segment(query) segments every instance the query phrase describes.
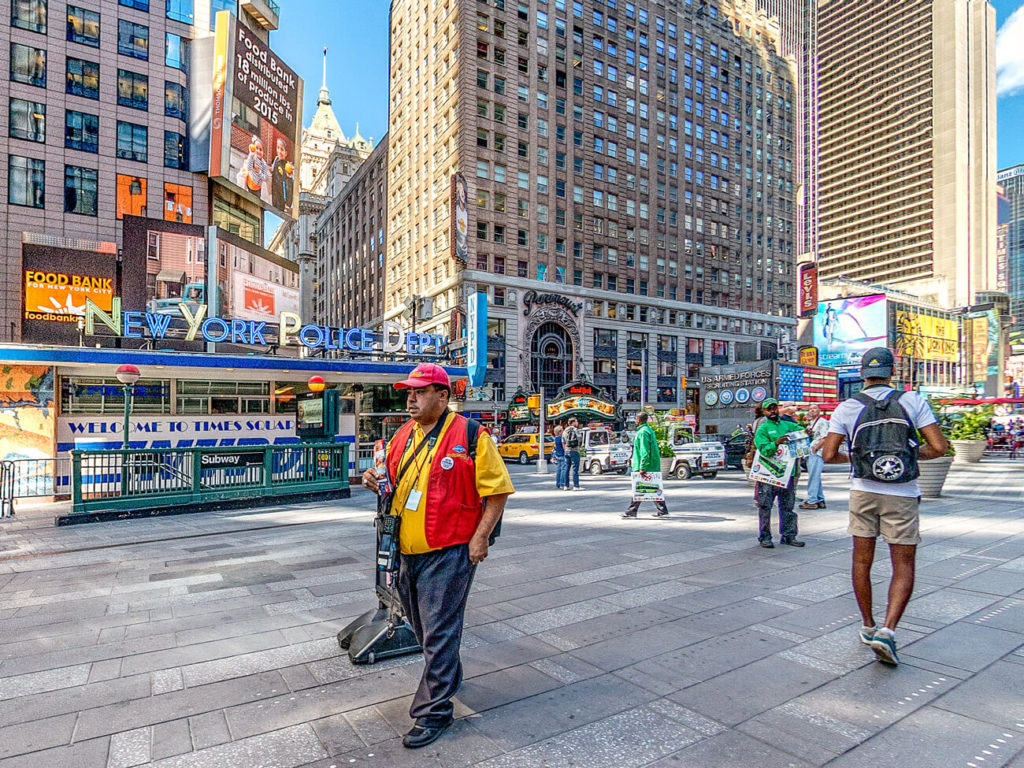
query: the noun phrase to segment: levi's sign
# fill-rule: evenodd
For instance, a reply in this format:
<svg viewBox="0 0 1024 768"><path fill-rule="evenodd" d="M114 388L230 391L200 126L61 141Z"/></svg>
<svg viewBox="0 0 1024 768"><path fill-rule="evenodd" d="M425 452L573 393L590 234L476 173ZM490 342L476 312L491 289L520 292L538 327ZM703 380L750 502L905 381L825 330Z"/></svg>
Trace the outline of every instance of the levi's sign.
<svg viewBox="0 0 1024 768"><path fill-rule="evenodd" d="M308 348L370 353L442 354L447 347L447 338L437 334L407 332L394 322L385 321L378 329L341 327L303 323L298 313L285 311L279 314L279 325L275 327L261 321L208 317L206 304L182 303L177 305L178 315L135 311L121 311L121 297L112 297L110 312L106 311L90 299L86 300L84 334L95 335L97 321L118 336L126 338L182 338L186 341L195 341L200 338L207 342L264 346L297 344ZM170 334L173 319L175 331L182 330L184 335Z"/></svg>

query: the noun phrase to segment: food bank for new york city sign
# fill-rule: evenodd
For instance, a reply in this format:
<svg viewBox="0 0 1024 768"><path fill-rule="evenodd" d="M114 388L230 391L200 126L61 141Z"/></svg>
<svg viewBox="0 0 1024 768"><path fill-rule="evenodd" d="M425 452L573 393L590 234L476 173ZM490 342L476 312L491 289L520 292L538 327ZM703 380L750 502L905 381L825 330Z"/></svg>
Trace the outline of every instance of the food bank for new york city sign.
<svg viewBox="0 0 1024 768"><path fill-rule="evenodd" d="M271 345L284 346L294 343L313 349L341 350L359 352L399 353L420 354L425 353L440 354L447 345L445 337L435 334L407 332L396 323L385 321L377 331L365 328L349 328L303 323L300 316L293 312L280 312L278 328L268 327L266 322L207 316L207 305L180 303L177 308L185 324L184 341L195 341L199 337L208 342L266 346ZM121 297L113 297L109 314L90 299L86 300L84 333L94 336L97 321L116 335L127 338L167 338L174 314L121 310Z"/></svg>

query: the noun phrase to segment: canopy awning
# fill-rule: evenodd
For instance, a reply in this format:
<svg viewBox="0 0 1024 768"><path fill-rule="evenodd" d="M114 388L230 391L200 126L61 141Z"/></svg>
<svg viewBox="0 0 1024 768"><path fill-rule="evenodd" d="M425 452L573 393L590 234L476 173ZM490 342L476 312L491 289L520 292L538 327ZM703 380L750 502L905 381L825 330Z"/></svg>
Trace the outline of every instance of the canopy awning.
<svg viewBox="0 0 1024 768"><path fill-rule="evenodd" d="M167 268L169 269L163 269L157 274L156 278L157 282L178 283L183 283L185 279L185 270Z"/></svg>

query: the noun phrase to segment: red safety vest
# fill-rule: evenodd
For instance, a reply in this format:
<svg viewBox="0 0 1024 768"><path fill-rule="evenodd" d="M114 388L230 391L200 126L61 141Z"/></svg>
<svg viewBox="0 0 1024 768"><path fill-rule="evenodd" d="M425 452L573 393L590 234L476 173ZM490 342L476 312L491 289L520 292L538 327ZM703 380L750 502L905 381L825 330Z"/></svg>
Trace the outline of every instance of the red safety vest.
<svg viewBox="0 0 1024 768"><path fill-rule="evenodd" d="M476 488L475 462L468 455L467 418L454 413L445 431L436 446L430 468L425 504L425 540L432 550L465 543L472 538L482 517L482 502ZM392 440L387 459L388 475L396 479L402 457L413 433L415 422L411 420L400 428ZM406 472L415 471L411 466Z"/></svg>

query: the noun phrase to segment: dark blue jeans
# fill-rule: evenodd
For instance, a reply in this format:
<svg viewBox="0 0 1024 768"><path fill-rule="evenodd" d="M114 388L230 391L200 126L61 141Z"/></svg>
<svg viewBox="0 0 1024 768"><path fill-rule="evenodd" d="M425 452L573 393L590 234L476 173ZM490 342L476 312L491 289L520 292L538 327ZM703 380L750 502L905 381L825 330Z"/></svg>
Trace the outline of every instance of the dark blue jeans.
<svg viewBox="0 0 1024 768"><path fill-rule="evenodd" d="M567 452L568 468L568 472L566 485L568 488L571 479L571 485L577 488L580 487L579 477L580 459L580 455L579 451L573 450Z"/></svg>
<svg viewBox="0 0 1024 768"><path fill-rule="evenodd" d="M556 486L560 488L568 487L568 460L567 455L563 453L562 455L556 457Z"/></svg>
<svg viewBox="0 0 1024 768"><path fill-rule="evenodd" d="M757 483L757 493L759 524L759 540L768 540L772 539L771 526L771 514L776 499L778 499L780 535L784 538L797 537L797 515L794 509L796 494L796 479L794 478L786 489L764 483Z"/></svg>
<svg viewBox="0 0 1024 768"><path fill-rule="evenodd" d="M436 727L450 721L454 708L451 700L461 684L463 673L459 652L463 630L465 608L475 569L469 560L467 543L423 554L402 556L397 586L403 609L422 647L425 663L424 672L410 708L410 715L420 727Z"/></svg>

